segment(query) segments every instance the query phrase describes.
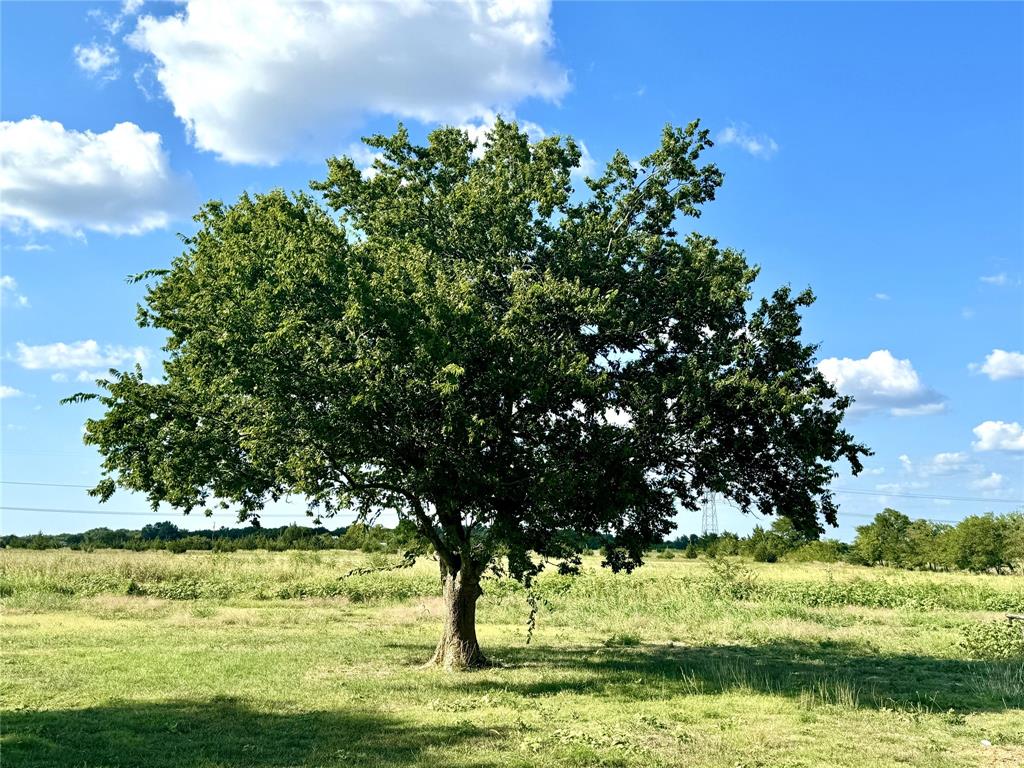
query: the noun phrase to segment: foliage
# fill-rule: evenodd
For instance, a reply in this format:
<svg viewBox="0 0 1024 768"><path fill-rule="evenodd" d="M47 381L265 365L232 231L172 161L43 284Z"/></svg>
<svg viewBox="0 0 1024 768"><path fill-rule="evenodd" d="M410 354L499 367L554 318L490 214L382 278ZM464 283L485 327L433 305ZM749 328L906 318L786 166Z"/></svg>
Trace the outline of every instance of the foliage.
<svg viewBox="0 0 1024 768"><path fill-rule="evenodd" d="M433 131L426 146L413 145L406 131L366 140L379 153L371 175L347 158L330 159L327 180L314 184L330 210L303 194L243 195L234 206L212 201L196 216L200 228L168 270L155 273L138 321L168 333L165 378L153 384L136 369L101 382L103 415L87 422L86 441L101 451L105 476L94 492L106 501L118 485L187 511L233 504L254 521L267 501L300 493L318 518L349 508L368 516L392 508L436 551L449 575L463 569L477 575L501 551L513 575L528 579L548 557L572 569L589 536L606 536L605 563L628 572L669 529L678 504L693 510L710 487L745 509L787 516L799 531L814 532L837 516L829 487L840 459L859 472L865 450L840 426L850 399L839 396L814 365L815 346L801 342L801 311L813 301L810 291L777 290L748 310L757 269L704 234L679 235L676 226L714 198L723 174L699 158L712 142L698 124L665 129L659 149L635 162L620 153L576 195L570 182L581 153L572 139L546 138L534 143L514 125L500 120L480 148L457 128Z"/></svg>
<svg viewBox="0 0 1024 768"><path fill-rule="evenodd" d="M899 567L908 565L910 558L910 548L909 531L911 527L911 519L895 509L886 508L875 517L871 524L857 527L857 537L851 551L855 561L868 564L876 563Z"/></svg>
<svg viewBox="0 0 1024 768"><path fill-rule="evenodd" d="M1024 663L1024 632L1019 625L1014 626L1004 620L996 622L972 623L964 625L960 647L968 657L980 659L1017 659Z"/></svg>

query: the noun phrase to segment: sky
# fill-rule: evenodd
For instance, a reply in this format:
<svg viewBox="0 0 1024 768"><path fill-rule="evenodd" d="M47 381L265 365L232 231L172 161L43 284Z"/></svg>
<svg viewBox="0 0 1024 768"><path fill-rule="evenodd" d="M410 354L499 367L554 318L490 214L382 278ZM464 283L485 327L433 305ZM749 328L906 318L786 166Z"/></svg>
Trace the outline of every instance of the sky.
<svg viewBox="0 0 1024 768"><path fill-rule="evenodd" d="M1024 11L1021 3L538 3L507 0L410 4L204 0L171 3L0 2L0 441L0 528L4 533L71 532L101 526L134 528L166 518L186 527L209 527L212 521L167 510L152 516L142 498L120 491L104 506L84 492L100 478L97 451L82 444L83 420L98 413L95 405L59 405L60 398L94 387L103 370L142 364L150 377L160 377L162 336L133 322L144 287L125 282L126 275L169 265L201 202L278 188L300 190L326 175L324 158L338 153L369 163L361 137L406 123L415 139L440 124L461 125L477 137L498 114L517 119L536 135L573 135L585 148L585 170L598 169L618 148L635 157L655 149L663 126L699 119L717 141L707 156L726 173L718 198L685 227L714 236L762 267L756 290L767 295L779 284L813 288L819 300L806 314L805 337L818 344L821 371L857 401L846 426L875 452L856 479L844 470L834 483L843 540L886 505L938 522L1024 507ZM718 502L719 527L744 533L763 521ZM297 498L271 508L264 524L307 523ZM700 514L683 513L678 532L699 532ZM212 523L232 525L226 513Z"/></svg>

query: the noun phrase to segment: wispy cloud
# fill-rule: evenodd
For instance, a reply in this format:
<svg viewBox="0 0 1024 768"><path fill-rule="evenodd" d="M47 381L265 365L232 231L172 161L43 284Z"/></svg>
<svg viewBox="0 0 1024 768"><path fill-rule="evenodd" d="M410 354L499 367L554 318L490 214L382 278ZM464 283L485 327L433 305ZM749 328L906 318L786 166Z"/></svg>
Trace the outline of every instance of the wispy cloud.
<svg viewBox="0 0 1024 768"><path fill-rule="evenodd" d="M119 57L115 48L107 43L98 43L94 41L87 45L75 45L73 51L77 66L90 77L105 81L115 80L119 75L118 65Z"/></svg>
<svg viewBox="0 0 1024 768"><path fill-rule="evenodd" d="M1002 287L1009 286L1019 286L1021 281L1012 277L1005 272L1001 272L996 274L983 276L979 277L980 282L990 285Z"/></svg>
<svg viewBox="0 0 1024 768"><path fill-rule="evenodd" d="M771 159L779 150L779 144L772 138L764 134L754 134L746 124L732 124L718 132L716 138L717 142L724 145L735 145L751 155L763 159Z"/></svg>
<svg viewBox="0 0 1024 768"><path fill-rule="evenodd" d="M0 277L0 305L5 306L28 307L29 303L28 297L19 292L16 280L11 275L4 275Z"/></svg>
<svg viewBox="0 0 1024 768"><path fill-rule="evenodd" d="M61 342L41 345L27 345L21 342L16 342L17 351L13 359L24 368L32 370L51 369L91 368L137 363L145 366L149 359L149 351L143 347L127 347L116 345L107 345L101 348L96 341L92 339L68 343Z"/></svg>

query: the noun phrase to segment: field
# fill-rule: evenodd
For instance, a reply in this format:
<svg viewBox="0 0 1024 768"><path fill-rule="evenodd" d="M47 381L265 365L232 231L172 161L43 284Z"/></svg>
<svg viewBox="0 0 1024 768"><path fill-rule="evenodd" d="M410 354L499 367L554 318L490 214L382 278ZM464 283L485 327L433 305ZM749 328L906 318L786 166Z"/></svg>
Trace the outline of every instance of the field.
<svg viewBox="0 0 1024 768"><path fill-rule="evenodd" d="M437 566L426 561L409 570L337 578L351 568L380 563L360 553L145 553L0 550L0 594L3 602L2 765L31 767L170 766L718 766L732 768L818 766L1024 766L1024 659L1013 652L998 659L973 630L1024 608L1024 577L901 572L848 566L743 564L726 561L654 560L632 575L609 575L591 558L578 579L545 574L537 586L541 607L532 641L526 645L527 603L521 587L503 580L488 580L479 613L480 642L499 667L460 675L422 668L440 632Z"/></svg>

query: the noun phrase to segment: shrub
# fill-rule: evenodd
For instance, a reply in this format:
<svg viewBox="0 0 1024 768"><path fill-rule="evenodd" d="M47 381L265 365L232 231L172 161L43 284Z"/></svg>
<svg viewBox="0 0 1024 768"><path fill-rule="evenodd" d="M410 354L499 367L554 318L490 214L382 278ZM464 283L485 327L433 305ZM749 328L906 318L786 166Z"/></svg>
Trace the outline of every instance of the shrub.
<svg viewBox="0 0 1024 768"><path fill-rule="evenodd" d="M1021 629L1006 622L990 622L979 624L968 624L963 627L963 636L959 644L967 656L978 659L995 659L999 660L1018 659L1024 660L1024 633Z"/></svg>

